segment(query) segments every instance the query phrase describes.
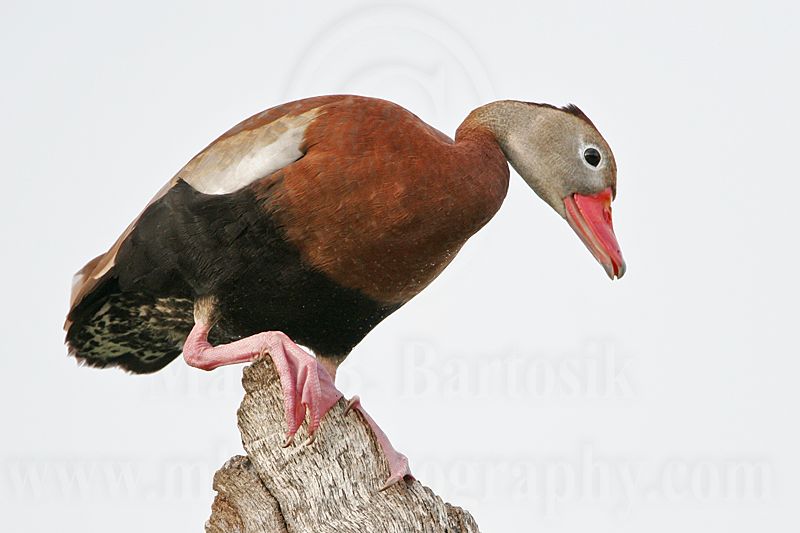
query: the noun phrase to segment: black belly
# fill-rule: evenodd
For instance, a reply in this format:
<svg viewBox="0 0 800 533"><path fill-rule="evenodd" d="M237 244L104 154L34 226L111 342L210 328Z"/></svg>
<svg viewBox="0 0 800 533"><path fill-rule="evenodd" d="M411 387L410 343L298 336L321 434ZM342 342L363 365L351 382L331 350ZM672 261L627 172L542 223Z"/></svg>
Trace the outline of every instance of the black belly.
<svg viewBox="0 0 800 533"><path fill-rule="evenodd" d="M158 298L196 299L207 295L217 299L219 321L212 332L212 340L226 342L268 330L280 330L317 353L334 356L345 355L379 322L399 307L378 302L357 291L340 286L323 273L307 265L269 214L269 209L278 207L262 205L249 189L223 195L208 195L200 193L182 181L142 213L135 229L120 249L116 263L119 288L123 293L140 294Z"/></svg>

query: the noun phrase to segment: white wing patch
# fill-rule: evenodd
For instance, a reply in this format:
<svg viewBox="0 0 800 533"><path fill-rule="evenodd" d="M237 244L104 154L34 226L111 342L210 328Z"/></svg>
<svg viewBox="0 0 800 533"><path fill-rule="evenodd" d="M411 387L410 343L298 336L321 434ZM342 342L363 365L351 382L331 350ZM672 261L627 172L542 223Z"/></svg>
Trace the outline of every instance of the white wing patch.
<svg viewBox="0 0 800 533"><path fill-rule="evenodd" d="M238 190L261 178L269 175L302 157L304 153L299 149L302 145L307 127L317 115L318 109L313 109L305 113L293 116L285 116L254 130L246 130L215 142L192 159L177 175L198 191L207 194L227 194Z"/></svg>

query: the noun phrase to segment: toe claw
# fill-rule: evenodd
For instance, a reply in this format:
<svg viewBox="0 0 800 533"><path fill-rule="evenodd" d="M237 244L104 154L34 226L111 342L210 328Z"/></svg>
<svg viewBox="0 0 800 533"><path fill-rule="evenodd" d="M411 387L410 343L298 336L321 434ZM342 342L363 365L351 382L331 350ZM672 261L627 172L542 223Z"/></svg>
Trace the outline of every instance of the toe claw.
<svg viewBox="0 0 800 533"><path fill-rule="evenodd" d="M382 487L377 490L380 492L382 492L386 490L392 486L400 480L391 477L386 480L386 481Z"/></svg>
<svg viewBox="0 0 800 533"><path fill-rule="evenodd" d="M379 490L380 493L388 489L397 484L401 481L405 479L406 476L400 474L396 474L389 477L384 484Z"/></svg>
<svg viewBox="0 0 800 533"><path fill-rule="evenodd" d="M311 432L305 441L304 440L303 446L308 446L312 444L316 439L316 432L312 433Z"/></svg>
<svg viewBox="0 0 800 533"><path fill-rule="evenodd" d="M281 446L282 448L286 448L294 444L294 434L290 434L285 437L285 438Z"/></svg>

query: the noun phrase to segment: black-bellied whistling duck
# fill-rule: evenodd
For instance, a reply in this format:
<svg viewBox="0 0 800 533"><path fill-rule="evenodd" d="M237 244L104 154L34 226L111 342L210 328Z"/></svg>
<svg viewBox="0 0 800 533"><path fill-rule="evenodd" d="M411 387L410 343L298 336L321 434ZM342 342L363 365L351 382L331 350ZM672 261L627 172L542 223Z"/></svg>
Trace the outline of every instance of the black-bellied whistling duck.
<svg viewBox="0 0 800 533"><path fill-rule="evenodd" d="M308 411L311 436L327 411L342 395L333 386L337 366L370 330L426 287L451 261L464 243L497 212L507 192L510 162L530 187L571 225L612 279L623 275L625 267L612 227L610 204L615 193L616 168L611 149L591 122L578 108L511 101L496 101L472 111L452 140L400 106L383 100L354 96L322 96L276 106L239 123L198 154L164 186L108 252L90 261L75 277L66 328L70 353L86 364L99 367L118 366L136 373L153 372L183 353L188 365L207 370L231 363L246 362L265 352L274 360L283 385L289 445ZM406 458L394 450L373 420L365 414L390 462L389 484L409 474ZM313 349L316 359L300 348L295 342Z"/></svg>

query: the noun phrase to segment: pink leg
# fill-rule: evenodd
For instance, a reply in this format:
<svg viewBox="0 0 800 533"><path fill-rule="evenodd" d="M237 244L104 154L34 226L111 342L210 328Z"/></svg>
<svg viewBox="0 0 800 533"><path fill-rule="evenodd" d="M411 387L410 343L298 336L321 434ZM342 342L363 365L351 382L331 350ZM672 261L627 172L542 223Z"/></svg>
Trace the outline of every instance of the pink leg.
<svg viewBox="0 0 800 533"><path fill-rule="evenodd" d="M354 396L348 403L345 413L354 410L358 411L363 417L373 432L389 465L390 471L390 475L380 490L383 491L403 479L408 478L413 480L414 478L410 471L407 457L394 449L386 435L373 419L364 409L361 405L359 396Z"/></svg>
<svg viewBox="0 0 800 533"><path fill-rule="evenodd" d="M287 336L281 332L269 332L261 333L227 344L214 347L209 343L207 338L210 328L205 322L197 322L185 342L183 350L186 362L191 366L206 370L210 370L225 365L252 361L265 351L271 357L279 375L283 391L285 414L288 428L284 446L290 445L308 410L309 416L308 432L309 436L307 443L311 442L323 416L342 397L342 393L336 389L329 374L314 358L299 347Z"/></svg>
<svg viewBox="0 0 800 533"><path fill-rule="evenodd" d="M185 342L183 349L185 361L191 366L205 370L210 370L224 365L250 362L265 352L271 357L279 375L283 391L285 413L288 429L284 446L290 445L308 410L310 419L308 429L310 443L323 416L343 395L336 389L330 375L318 361L299 347L287 336L281 332L265 332L227 344L214 347L206 339L211 328L204 322L198 320ZM384 490L404 478L413 478L409 469L407 457L394 449L386 435L361 405L359 397L355 396L348 402L347 411L354 409L360 413L372 430L389 464L390 476L380 490Z"/></svg>

